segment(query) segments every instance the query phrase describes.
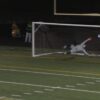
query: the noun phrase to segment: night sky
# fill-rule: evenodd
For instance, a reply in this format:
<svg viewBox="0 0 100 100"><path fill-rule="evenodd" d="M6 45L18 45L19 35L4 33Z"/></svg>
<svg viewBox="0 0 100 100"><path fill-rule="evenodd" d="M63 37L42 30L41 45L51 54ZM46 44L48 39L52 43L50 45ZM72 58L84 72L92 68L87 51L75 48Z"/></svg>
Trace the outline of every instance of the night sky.
<svg viewBox="0 0 100 100"><path fill-rule="evenodd" d="M25 1L21 0L0 0L0 11L6 14L10 15L11 13L14 14L20 14L21 15L26 14L30 14L37 15L35 14L40 15L45 14L49 12L49 9L52 9L52 5L51 2L53 0L49 1L51 0L23 0Z"/></svg>
<svg viewBox="0 0 100 100"><path fill-rule="evenodd" d="M1 19L5 20L12 19L18 19L22 20L31 19L35 20L33 19L37 20L35 19L39 20L43 18L44 19L46 19L53 15L53 3L52 1L54 0L23 0L25 1L21 0L0 0L0 15Z"/></svg>
<svg viewBox="0 0 100 100"><path fill-rule="evenodd" d="M56 0L56 3L58 12L69 13L100 13L100 1L98 0Z"/></svg>
<svg viewBox="0 0 100 100"><path fill-rule="evenodd" d="M34 20L38 21L40 20L54 22L59 22L72 23L93 24L100 24L100 16L58 16L54 15L53 8L53 6L54 0L0 0L0 23L3 19L3 21L14 20L12 19L18 20L22 20L26 21L27 20ZM66 13L66 8L68 11L68 8L75 12L78 12L73 10L77 9L76 10L78 9L80 14L82 10L84 13L85 11L88 12L92 12L90 11L96 12L100 12L100 1L98 0L82 0L82 3L81 0L57 0L60 2L65 2L61 4L63 5L63 8ZM85 6L85 7L82 6L86 5Z"/></svg>

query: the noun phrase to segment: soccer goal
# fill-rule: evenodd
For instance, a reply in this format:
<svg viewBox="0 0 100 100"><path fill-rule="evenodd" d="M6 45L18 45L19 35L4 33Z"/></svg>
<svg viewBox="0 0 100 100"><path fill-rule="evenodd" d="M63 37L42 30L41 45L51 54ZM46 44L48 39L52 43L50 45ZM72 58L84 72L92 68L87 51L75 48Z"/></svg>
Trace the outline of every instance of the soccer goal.
<svg viewBox="0 0 100 100"><path fill-rule="evenodd" d="M74 54L85 55L86 52L86 55L99 56L100 52L100 25L91 25L79 24L75 24L57 23L39 22L32 22L32 55L33 57L45 55L54 54ZM82 48L84 48L84 52L82 52ZM74 47L76 48L73 48Z"/></svg>

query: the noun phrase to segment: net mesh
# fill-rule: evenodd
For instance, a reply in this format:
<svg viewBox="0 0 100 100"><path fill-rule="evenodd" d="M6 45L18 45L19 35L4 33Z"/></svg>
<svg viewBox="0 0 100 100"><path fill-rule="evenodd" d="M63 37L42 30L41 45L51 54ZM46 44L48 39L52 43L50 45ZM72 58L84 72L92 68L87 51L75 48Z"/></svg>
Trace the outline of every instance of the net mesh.
<svg viewBox="0 0 100 100"><path fill-rule="evenodd" d="M75 46L82 43L82 42L86 40L86 39L91 37L92 40L86 43L85 44L85 48L84 48L89 54L93 54L98 55L100 54L100 27L91 27L83 26L85 27L78 25L80 26L73 26L75 25L71 26L66 24L62 25L58 24L59 25L55 24L51 24L53 23L49 24L43 23L44 24L40 23L35 23L33 27L34 27L34 55L50 54L55 53L63 53L67 51L65 50L70 51L71 49L71 45L73 44ZM66 45L66 50L65 48Z"/></svg>

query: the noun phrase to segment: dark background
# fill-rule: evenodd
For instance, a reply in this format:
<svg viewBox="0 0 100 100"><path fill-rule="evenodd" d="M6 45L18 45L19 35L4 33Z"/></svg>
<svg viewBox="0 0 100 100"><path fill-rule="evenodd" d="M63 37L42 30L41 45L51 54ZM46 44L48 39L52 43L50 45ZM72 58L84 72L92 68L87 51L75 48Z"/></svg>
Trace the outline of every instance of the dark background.
<svg viewBox="0 0 100 100"><path fill-rule="evenodd" d="M68 13L81 13L79 14L86 13L99 13L100 15L100 1L98 0L55 0L56 4L57 12Z"/></svg>
<svg viewBox="0 0 100 100"><path fill-rule="evenodd" d="M5 23L9 22L8 23L13 20L15 20L21 23L26 22L31 20L34 21L40 21L38 20L42 21L55 22L60 22L73 23L77 23L94 24L100 24L100 17L98 16L55 16L53 10L53 6L54 0L0 0L0 23ZM83 11L81 10L88 12L89 10L89 12L93 11L91 12L100 12L100 6L99 8L100 2L99 0L90 1L92 0L83 0L85 1L78 0L57 0L61 2L62 1L63 7L64 10L68 9L68 8L73 10L74 11L76 10L73 8L78 8L78 10ZM66 3L68 2L69 4Z"/></svg>
<svg viewBox="0 0 100 100"><path fill-rule="evenodd" d="M39 21L50 22L54 22L71 23L90 24L100 24L100 16L60 16L54 15L54 8L53 10L54 3L53 5L54 1L52 0L0 0L0 44L9 44L9 41L12 42L11 31L11 25L13 21L16 21L21 30L22 36L22 38L20 40L24 42L25 32L25 28L27 23L31 21ZM77 5L74 0L69 0L70 2L70 3L74 1L74 3L70 5L67 5L67 7L64 3L64 8L68 8L78 6L78 8L83 9L83 12L84 11L88 11L87 7L88 7L89 4L91 8L88 8L90 9L89 11L90 13L90 10L100 12L100 9L99 4L100 4L99 0L96 0L92 2L91 0L85 0L85 3L88 5L84 9L82 7L84 6L79 5L80 3ZM93 4L96 6L91 6ZM79 2L81 1L79 0L78 0Z"/></svg>

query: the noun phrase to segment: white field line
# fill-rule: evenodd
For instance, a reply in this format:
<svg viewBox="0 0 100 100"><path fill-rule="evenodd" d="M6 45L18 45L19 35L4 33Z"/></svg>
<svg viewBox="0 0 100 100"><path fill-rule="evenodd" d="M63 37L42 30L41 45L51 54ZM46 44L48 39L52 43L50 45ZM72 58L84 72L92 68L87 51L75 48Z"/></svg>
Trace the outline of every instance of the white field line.
<svg viewBox="0 0 100 100"><path fill-rule="evenodd" d="M48 91L50 92L51 90L51 92L55 90L51 88L46 88L43 90Z"/></svg>
<svg viewBox="0 0 100 100"><path fill-rule="evenodd" d="M93 91L80 89L69 88L56 86L52 86L42 85L33 84L25 83L11 82L7 81L0 81L0 83L11 84L16 85L20 85L29 86L36 87L49 88L53 89L66 90L80 92L91 93L100 94L100 91Z"/></svg>
<svg viewBox="0 0 100 100"><path fill-rule="evenodd" d="M33 91L36 93L45 93L42 91Z"/></svg>
<svg viewBox="0 0 100 100"><path fill-rule="evenodd" d="M100 74L89 73L83 72L70 71L66 70L67 71L62 70L64 71L58 70L53 70L40 68L31 68L19 67L7 66L9 65L5 66L7 65L1 65L6 68L8 67L14 69L12 68L20 69L33 70L48 71L51 72L56 72L54 73L59 72L64 72L68 73L77 74L89 75L96 76L100 76Z"/></svg>
<svg viewBox="0 0 100 100"><path fill-rule="evenodd" d="M1 96L0 99L1 100L7 98L5 96Z"/></svg>
<svg viewBox="0 0 100 100"><path fill-rule="evenodd" d="M96 80L96 82L100 83L100 80Z"/></svg>
<svg viewBox="0 0 100 100"><path fill-rule="evenodd" d="M12 94L11 96L16 97L21 97L21 95Z"/></svg>
<svg viewBox="0 0 100 100"><path fill-rule="evenodd" d="M66 85L66 87L71 88L75 88L75 86L73 85Z"/></svg>
<svg viewBox="0 0 100 100"><path fill-rule="evenodd" d="M32 93L28 93L30 92L26 93L23 94L27 95L32 95Z"/></svg>
<svg viewBox="0 0 100 100"><path fill-rule="evenodd" d="M86 84L81 83L77 83L76 85L81 86L85 86Z"/></svg>
<svg viewBox="0 0 100 100"><path fill-rule="evenodd" d="M92 82L86 82L86 84L89 84L94 85L96 83Z"/></svg>
<svg viewBox="0 0 100 100"><path fill-rule="evenodd" d="M72 77L85 78L92 79L96 79L100 80L100 78L94 77L81 76L75 75L62 74L53 73L45 72L40 72L30 71L26 71L13 69L0 69L2 71L8 71L15 72L28 73L38 74L47 75L59 76Z"/></svg>

